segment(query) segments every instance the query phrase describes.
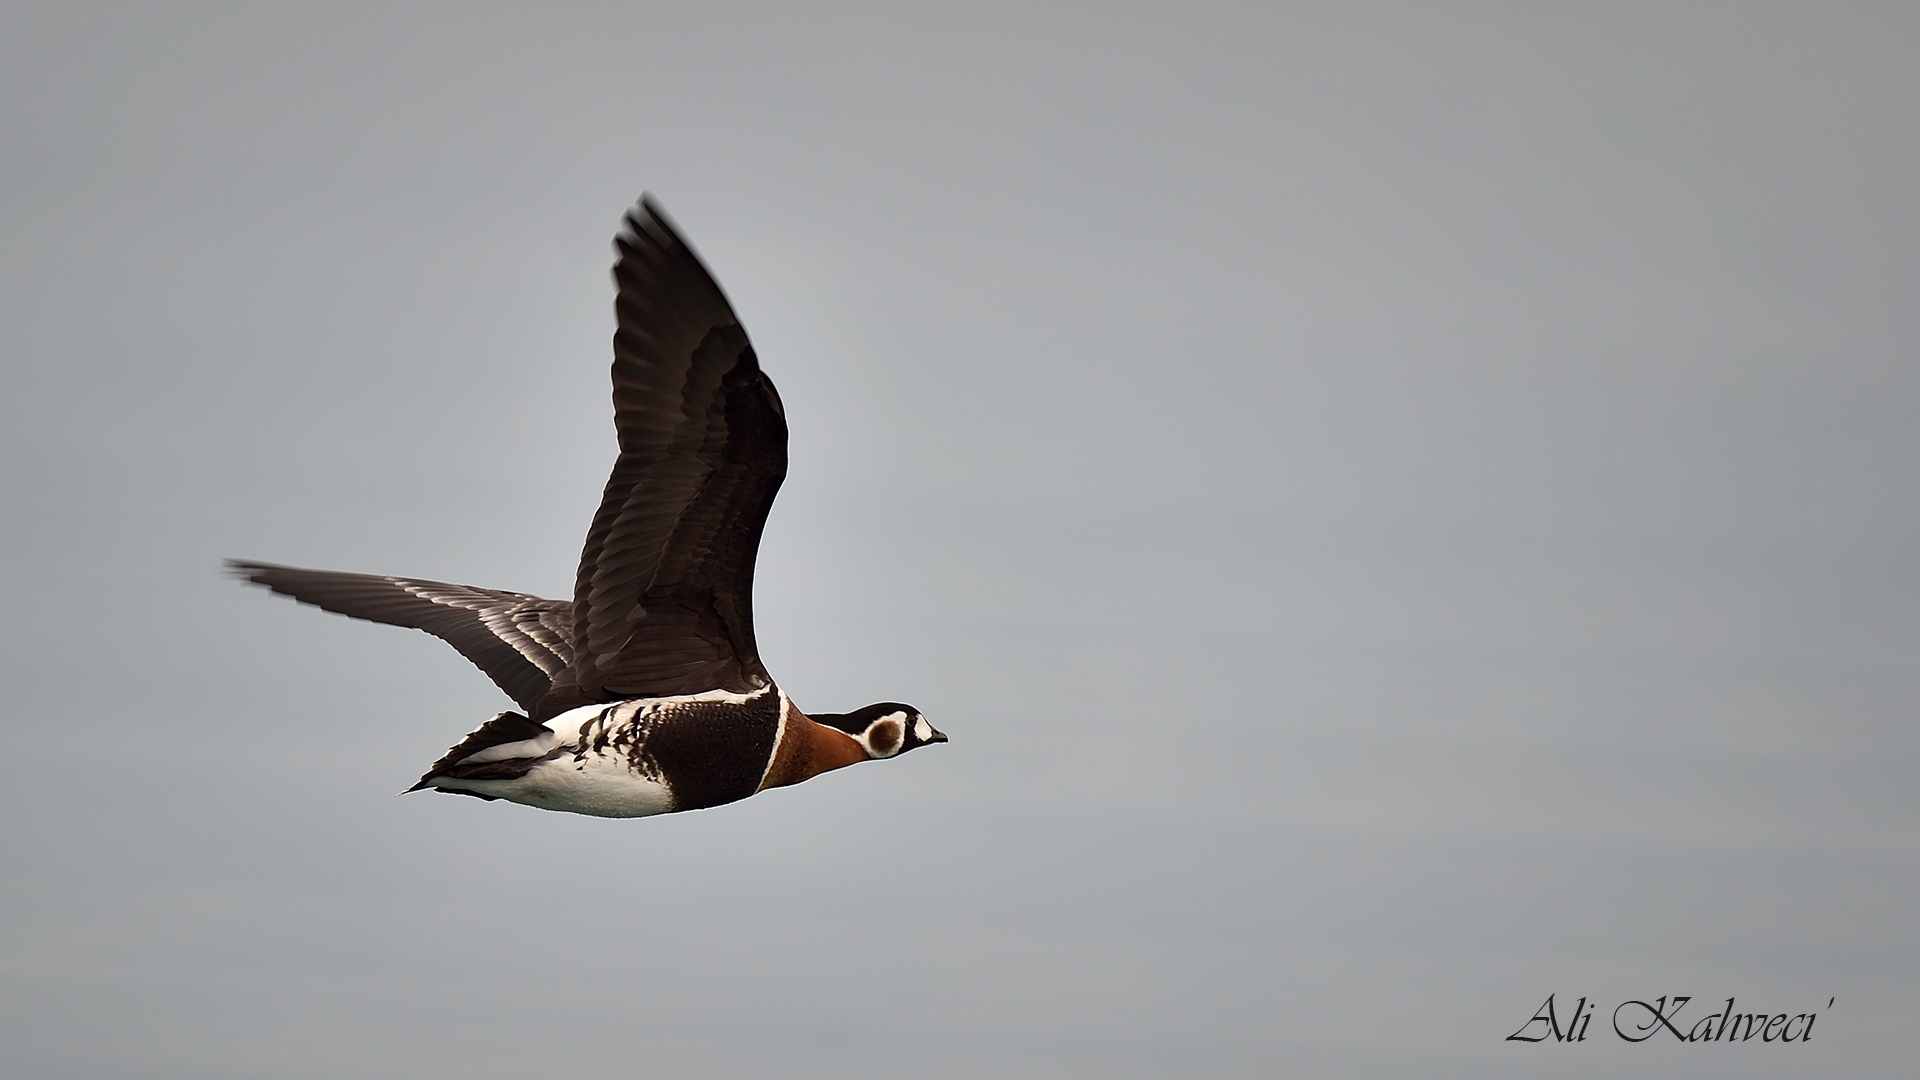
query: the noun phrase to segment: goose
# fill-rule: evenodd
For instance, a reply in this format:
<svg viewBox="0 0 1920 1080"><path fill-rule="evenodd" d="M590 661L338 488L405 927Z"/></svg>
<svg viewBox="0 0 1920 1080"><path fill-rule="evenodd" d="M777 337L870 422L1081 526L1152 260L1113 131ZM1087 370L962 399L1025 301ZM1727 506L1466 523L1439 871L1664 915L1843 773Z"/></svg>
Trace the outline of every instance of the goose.
<svg viewBox="0 0 1920 1080"><path fill-rule="evenodd" d="M415 578L307 569L247 560L227 560L227 570L243 580L333 613L432 633L477 666L524 711L499 712L451 748L411 787L600 817L637 817L717 806L863 761L893 758L948 738L911 705L885 701L841 714L803 714L772 679L756 648L751 602L755 559L768 512L787 471L787 425L781 401L723 291L657 201L643 194L615 239L616 328L612 377L618 456L587 535L571 601Z"/></svg>

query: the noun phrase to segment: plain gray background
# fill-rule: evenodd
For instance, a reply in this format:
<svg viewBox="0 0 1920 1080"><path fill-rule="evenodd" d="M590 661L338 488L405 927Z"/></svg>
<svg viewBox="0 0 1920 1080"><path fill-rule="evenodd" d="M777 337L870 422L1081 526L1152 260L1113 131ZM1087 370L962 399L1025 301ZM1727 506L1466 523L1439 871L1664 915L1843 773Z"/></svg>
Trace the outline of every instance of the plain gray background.
<svg viewBox="0 0 1920 1080"><path fill-rule="evenodd" d="M1920 17L1912 5L1337 5L1308 6L685 5L521 8L8 5L0 20L0 329L6 722L0 1072L25 1079L535 1076L1908 1076L1917 978L1920 372ZM564 596L613 454L607 380L612 232L643 188L660 196L728 288L791 414L793 472L766 531L757 603L763 655L803 708L911 700L954 742L708 812L615 823L397 790L505 699L438 641L306 610L217 576L222 556L424 576ZM1719 1007L1821 1014L1810 1045L1621 1043L1604 1025L1619 1001L1692 994L1683 1023ZM1548 993L1603 1003L1584 1045L1506 1043Z"/></svg>

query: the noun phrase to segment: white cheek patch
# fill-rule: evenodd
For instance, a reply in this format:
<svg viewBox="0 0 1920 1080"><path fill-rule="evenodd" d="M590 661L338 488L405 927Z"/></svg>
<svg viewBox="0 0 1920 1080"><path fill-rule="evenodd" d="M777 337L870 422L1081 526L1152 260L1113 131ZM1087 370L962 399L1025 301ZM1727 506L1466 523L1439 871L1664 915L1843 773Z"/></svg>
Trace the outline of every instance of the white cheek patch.
<svg viewBox="0 0 1920 1080"><path fill-rule="evenodd" d="M917 741L924 743L931 740L933 732L931 725L922 717L916 720L914 729Z"/></svg>

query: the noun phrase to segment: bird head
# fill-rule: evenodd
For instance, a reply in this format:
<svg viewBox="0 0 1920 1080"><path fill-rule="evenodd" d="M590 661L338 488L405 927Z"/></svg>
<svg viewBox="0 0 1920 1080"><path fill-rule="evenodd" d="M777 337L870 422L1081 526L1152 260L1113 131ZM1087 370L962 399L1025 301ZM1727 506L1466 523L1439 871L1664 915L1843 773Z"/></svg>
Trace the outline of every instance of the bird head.
<svg viewBox="0 0 1920 1080"><path fill-rule="evenodd" d="M812 715L813 720L846 733L858 741L870 759L890 758L924 745L947 742L948 737L933 727L914 706L893 702L883 702L870 705L846 714Z"/></svg>

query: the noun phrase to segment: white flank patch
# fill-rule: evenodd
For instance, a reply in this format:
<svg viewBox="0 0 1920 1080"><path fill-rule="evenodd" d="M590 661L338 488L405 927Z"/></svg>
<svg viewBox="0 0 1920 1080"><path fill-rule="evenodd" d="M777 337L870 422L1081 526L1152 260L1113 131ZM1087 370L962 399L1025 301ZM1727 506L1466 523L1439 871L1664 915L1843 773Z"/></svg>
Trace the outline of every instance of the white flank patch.
<svg viewBox="0 0 1920 1080"><path fill-rule="evenodd" d="M478 764L520 758L537 758L547 753L556 744L556 736L549 731L527 740L499 745L481 750L462 759L460 763Z"/></svg>

